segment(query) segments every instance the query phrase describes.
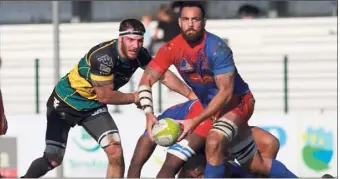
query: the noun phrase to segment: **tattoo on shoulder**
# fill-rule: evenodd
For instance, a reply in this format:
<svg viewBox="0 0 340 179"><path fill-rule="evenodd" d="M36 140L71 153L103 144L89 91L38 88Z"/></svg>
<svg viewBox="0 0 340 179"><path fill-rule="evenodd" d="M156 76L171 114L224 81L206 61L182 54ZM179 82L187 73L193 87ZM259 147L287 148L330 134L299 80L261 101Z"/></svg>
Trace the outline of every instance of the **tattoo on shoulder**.
<svg viewBox="0 0 340 179"><path fill-rule="evenodd" d="M109 80L111 81L93 81L92 79L92 85L96 87L98 87L108 85L113 84L113 81Z"/></svg>
<svg viewBox="0 0 340 179"><path fill-rule="evenodd" d="M150 67L148 65L145 70L145 73L149 75L150 75L155 78L159 78L161 76L160 73L159 73Z"/></svg>

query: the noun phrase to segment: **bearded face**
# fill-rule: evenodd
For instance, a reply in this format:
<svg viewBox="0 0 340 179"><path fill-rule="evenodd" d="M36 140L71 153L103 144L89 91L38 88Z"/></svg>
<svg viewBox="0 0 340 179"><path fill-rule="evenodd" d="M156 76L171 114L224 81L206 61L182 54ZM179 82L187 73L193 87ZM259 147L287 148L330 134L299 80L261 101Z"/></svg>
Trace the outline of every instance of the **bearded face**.
<svg viewBox="0 0 340 179"><path fill-rule="evenodd" d="M194 43L200 41L203 35L205 26L205 19L202 18L202 16L200 8L196 7L184 7L181 12L181 16L179 19L179 23L181 31L181 33L185 40L190 43Z"/></svg>

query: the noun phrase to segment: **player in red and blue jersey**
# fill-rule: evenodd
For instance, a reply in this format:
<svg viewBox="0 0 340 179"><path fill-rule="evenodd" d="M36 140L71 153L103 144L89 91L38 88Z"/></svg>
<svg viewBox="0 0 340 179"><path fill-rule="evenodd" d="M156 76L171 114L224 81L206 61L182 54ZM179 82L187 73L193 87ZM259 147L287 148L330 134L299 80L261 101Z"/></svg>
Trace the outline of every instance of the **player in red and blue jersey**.
<svg viewBox="0 0 340 179"><path fill-rule="evenodd" d="M205 148L207 163L204 175L205 178L218 178L224 176L225 165L223 163L224 155L224 151L227 147L230 152L239 162L244 167L250 171L274 177L293 178L297 177L292 172L287 169L285 165L278 161L269 157L262 156L257 147L251 134L251 129L248 122L254 110L255 100L248 86L241 77L236 68L231 50L222 39L215 35L206 31L205 26L206 21L204 8L198 3L193 1L184 3L181 9L181 15L179 19L179 24L181 28L181 34L161 47L154 59L150 62L141 79L139 89L139 95L140 103L147 117L147 130L151 141L151 127L157 120L153 112L153 107L151 87L164 73L168 69L170 65L175 65L185 82L190 86L204 106L204 110L190 120L179 121L184 125L184 131L178 140L180 141L193 131L204 119L214 116L217 119L209 133L206 139L206 150Z"/></svg>
<svg viewBox="0 0 340 179"><path fill-rule="evenodd" d="M209 117L194 129L192 134L189 134L187 138L173 145L168 148L167 155L164 163L158 173L157 177L166 177L170 176L175 177L175 176L185 162L191 157L196 154L196 152L204 146L206 137L209 131L213 125L213 122ZM128 178L139 178L143 166L149 158L153 152L156 146L155 142L151 140L148 136L143 134L139 139L136 146L130 165L128 172ZM203 107L199 100L190 100L183 103L178 104L167 109L162 114L158 116L158 120L165 118L170 118L180 120L190 119L197 115L202 111L203 111ZM195 95L191 95L192 99Z"/></svg>
<svg viewBox="0 0 340 179"><path fill-rule="evenodd" d="M159 176L163 173L171 173L176 171L183 166L183 167L178 177L187 176L194 170L201 167L203 165L205 166L206 161L200 163L192 164L194 163L202 157L202 148L204 154L204 146L200 140L205 141L207 135L213 124L212 119L207 119L195 128L193 132L192 137L188 139L188 143L201 143L199 150L194 151L190 148L177 143L168 148L168 154L163 166L159 172ZM155 149L156 144L149 139L145 132L138 140L128 171L128 178L139 178L143 166L150 157ZM180 120L185 120L190 119L199 114L203 109L203 107L199 100L190 100L173 106L167 109L156 118L159 120L166 118L170 118ZM253 127L252 130L256 143L259 149L264 156L268 156L273 158L277 155L279 147L279 143L277 138L268 132L258 127ZM246 172L243 172L239 165L229 165L232 167L230 172L226 172L226 174L232 173L235 176L248 176ZM179 162L177 162L182 160L186 163L183 165ZM229 164L229 162L224 162L225 164Z"/></svg>

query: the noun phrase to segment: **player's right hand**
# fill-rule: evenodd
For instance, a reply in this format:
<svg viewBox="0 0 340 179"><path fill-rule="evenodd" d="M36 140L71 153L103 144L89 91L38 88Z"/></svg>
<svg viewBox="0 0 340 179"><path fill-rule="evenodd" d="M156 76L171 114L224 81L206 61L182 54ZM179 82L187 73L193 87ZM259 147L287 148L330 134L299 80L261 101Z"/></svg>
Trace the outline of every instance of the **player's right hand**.
<svg viewBox="0 0 340 179"><path fill-rule="evenodd" d="M154 141L152 134L152 128L154 124L158 123L158 121L156 117L153 113L147 113L146 115L147 125L146 123L147 133L149 138L153 143Z"/></svg>

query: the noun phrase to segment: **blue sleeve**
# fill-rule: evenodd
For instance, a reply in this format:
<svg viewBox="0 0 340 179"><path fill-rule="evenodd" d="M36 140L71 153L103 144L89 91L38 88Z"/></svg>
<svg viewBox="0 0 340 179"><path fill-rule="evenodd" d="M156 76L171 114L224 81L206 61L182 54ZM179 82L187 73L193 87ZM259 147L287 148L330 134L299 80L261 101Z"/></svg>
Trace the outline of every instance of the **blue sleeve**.
<svg viewBox="0 0 340 179"><path fill-rule="evenodd" d="M212 67L214 75L224 74L226 73L235 71L235 66L233 56L233 54L231 50L224 41L220 41L216 46L218 46L211 52L213 53L212 60Z"/></svg>

